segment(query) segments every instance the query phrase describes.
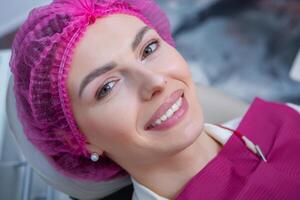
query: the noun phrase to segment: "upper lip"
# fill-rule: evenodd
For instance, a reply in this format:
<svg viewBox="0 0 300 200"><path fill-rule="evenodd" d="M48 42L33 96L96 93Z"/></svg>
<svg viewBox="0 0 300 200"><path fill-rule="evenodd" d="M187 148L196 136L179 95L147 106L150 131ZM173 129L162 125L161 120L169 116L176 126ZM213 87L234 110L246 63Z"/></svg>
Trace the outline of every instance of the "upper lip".
<svg viewBox="0 0 300 200"><path fill-rule="evenodd" d="M179 89L175 91L164 101L164 103L159 106L159 107L155 112L150 119L146 124L144 129L147 130L148 127L152 124L168 110L178 99L179 97L183 95L184 91L183 89Z"/></svg>

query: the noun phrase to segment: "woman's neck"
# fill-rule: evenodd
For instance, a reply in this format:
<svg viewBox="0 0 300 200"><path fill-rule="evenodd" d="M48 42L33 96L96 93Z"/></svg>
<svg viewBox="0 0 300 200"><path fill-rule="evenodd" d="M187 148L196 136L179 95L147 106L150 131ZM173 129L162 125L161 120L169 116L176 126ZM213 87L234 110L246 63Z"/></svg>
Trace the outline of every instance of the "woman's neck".
<svg viewBox="0 0 300 200"><path fill-rule="evenodd" d="M193 177L211 160L216 156L221 148L220 144L203 131L194 143L183 151L175 155L169 159L164 160L164 162L161 162L155 166L147 167L147 169L141 169L137 170L135 169L129 172L134 179L154 192L166 198L171 199L175 197L181 190L188 181Z"/></svg>

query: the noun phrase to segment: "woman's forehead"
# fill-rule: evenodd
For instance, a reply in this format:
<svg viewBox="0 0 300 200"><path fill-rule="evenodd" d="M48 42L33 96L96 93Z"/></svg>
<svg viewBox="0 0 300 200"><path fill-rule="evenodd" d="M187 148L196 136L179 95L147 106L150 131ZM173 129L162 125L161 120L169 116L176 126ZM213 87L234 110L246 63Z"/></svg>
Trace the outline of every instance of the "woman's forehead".
<svg viewBox="0 0 300 200"><path fill-rule="evenodd" d="M123 48L130 47L130 43L134 38L138 30L145 26L146 26L141 20L134 16L127 15L123 14L115 14L103 18L99 18L93 25L89 26L80 41L75 50L74 57L79 56L89 57L95 55L99 60L99 56L105 56L103 57L111 56L123 47Z"/></svg>
<svg viewBox="0 0 300 200"><path fill-rule="evenodd" d="M131 15L121 14L114 14L102 18L98 18L94 24L90 25L87 29L85 33L84 39L87 41L94 40L97 38L105 40L115 41L119 39L121 40L125 37L132 36L137 33L135 32L146 24L143 21L136 17ZM89 39L88 36L93 36Z"/></svg>

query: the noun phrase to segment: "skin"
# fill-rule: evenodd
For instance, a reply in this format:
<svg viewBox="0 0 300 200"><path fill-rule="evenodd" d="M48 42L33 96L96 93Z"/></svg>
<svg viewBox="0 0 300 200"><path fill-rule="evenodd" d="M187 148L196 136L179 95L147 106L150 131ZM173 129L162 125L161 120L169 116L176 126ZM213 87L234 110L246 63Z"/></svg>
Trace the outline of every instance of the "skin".
<svg viewBox="0 0 300 200"><path fill-rule="evenodd" d="M97 19L95 23L89 26L87 30L76 46L72 60L70 72L67 81L67 87L71 102L72 111L80 129L85 135L88 141L86 146L89 151L104 154L116 162L126 170L139 182L160 195L169 198L174 198L186 183L216 155L220 147L218 143L203 132L203 118L202 109L196 95L195 85L192 79L187 63L177 50L163 40L153 28L146 32L141 42L133 52L132 47L132 42L139 31L146 26L141 20L133 16L121 14L115 14L104 18ZM185 97L189 105L189 109L182 120L170 129L163 131L144 130L144 126L158 107L177 89L183 89ZM117 63L117 67L90 82L82 92L82 97L78 96L81 83L90 72L112 61ZM94 95L109 81L114 81L110 85L108 92L104 92L105 96L97 100Z"/></svg>

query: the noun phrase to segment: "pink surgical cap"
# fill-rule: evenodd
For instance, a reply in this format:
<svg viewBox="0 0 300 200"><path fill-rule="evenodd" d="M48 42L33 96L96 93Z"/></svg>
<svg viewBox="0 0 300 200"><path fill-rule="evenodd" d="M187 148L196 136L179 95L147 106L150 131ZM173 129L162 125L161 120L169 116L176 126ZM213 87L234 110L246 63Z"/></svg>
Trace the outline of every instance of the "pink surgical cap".
<svg viewBox="0 0 300 200"><path fill-rule="evenodd" d="M16 98L18 115L27 138L36 146L56 169L67 176L75 178L95 181L108 180L127 175L125 171L113 161L106 157L97 162L92 162L89 157L89 153L85 147L86 139L83 133L79 130L72 112L66 85L67 76L71 66L70 65L74 48L76 44L84 34L87 27L98 19L116 13L121 13L136 16L149 26L155 29L166 42L175 47L170 31L170 26L167 17L153 0L58 0L54 0L51 4L33 9L25 22L18 31L12 46L12 56L10 61L10 65L14 78L14 90Z"/></svg>

